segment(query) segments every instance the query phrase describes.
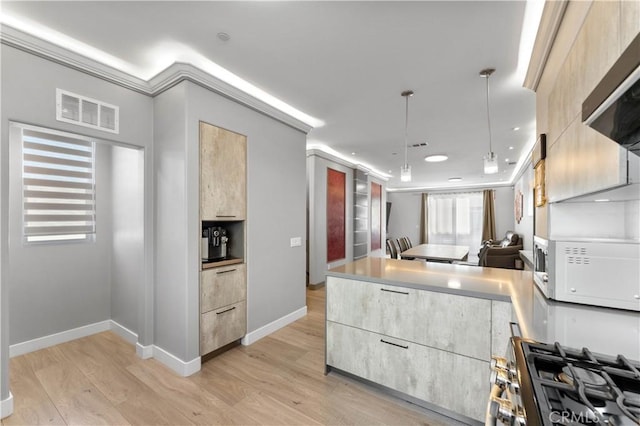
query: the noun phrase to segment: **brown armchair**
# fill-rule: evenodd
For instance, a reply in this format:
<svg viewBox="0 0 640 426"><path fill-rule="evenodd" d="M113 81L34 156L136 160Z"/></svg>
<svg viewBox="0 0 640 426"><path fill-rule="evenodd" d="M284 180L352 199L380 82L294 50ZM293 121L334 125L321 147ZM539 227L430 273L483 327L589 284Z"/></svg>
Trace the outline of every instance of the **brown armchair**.
<svg viewBox="0 0 640 426"><path fill-rule="evenodd" d="M518 269L522 269L522 262L519 255L519 251L523 249L523 242L521 237L512 231L508 231L503 239L495 242L490 240L483 243L479 253L479 266L495 267L499 268Z"/></svg>

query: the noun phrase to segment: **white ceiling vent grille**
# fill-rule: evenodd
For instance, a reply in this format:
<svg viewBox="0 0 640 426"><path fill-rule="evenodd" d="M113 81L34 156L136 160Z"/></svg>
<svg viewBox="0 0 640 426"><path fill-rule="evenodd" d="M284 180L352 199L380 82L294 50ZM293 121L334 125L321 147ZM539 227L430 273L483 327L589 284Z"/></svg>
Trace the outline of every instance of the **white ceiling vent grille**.
<svg viewBox="0 0 640 426"><path fill-rule="evenodd" d="M113 133L119 133L119 107L103 102L66 91L60 89L56 89L56 120L101 130Z"/></svg>

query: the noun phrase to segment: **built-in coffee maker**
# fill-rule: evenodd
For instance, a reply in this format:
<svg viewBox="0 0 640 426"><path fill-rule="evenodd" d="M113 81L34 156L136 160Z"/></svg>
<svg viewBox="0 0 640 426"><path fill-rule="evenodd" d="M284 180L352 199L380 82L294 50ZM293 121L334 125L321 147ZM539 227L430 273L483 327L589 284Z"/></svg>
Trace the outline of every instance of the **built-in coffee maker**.
<svg viewBox="0 0 640 426"><path fill-rule="evenodd" d="M227 256L227 244L229 240L227 236L227 231L225 228L218 226L213 226L209 227L203 227L202 234L201 251L202 261L207 261L224 260Z"/></svg>

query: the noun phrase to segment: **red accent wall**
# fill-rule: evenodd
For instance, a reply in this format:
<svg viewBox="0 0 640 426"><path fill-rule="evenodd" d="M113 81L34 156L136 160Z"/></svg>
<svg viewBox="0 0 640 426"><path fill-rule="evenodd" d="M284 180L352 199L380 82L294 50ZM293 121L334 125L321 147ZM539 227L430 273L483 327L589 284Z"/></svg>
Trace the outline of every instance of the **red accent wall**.
<svg viewBox="0 0 640 426"><path fill-rule="evenodd" d="M346 174L328 167L327 172L327 262L343 259L346 257L345 250L345 232L346 184Z"/></svg>
<svg viewBox="0 0 640 426"><path fill-rule="evenodd" d="M382 217L381 213L382 189L381 185L372 182L371 185L371 251L381 249L381 221Z"/></svg>

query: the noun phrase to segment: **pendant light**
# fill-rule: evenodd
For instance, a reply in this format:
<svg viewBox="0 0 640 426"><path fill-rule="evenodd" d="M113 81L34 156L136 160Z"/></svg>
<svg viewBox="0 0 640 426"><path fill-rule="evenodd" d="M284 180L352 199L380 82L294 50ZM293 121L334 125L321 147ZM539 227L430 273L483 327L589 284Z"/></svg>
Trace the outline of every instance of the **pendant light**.
<svg viewBox="0 0 640 426"><path fill-rule="evenodd" d="M404 164L401 168L401 173L400 177L402 182L411 182L411 167L408 163L407 153L408 149L408 125L409 103L409 97L413 96L414 92L410 90L406 90L401 93L401 96L405 97L406 102L405 115L405 135L404 139L405 149Z"/></svg>
<svg viewBox="0 0 640 426"><path fill-rule="evenodd" d="M486 104L487 118L489 138L489 150L488 154L484 158L484 174L494 174L498 172L498 161L497 156L492 150L492 142L491 125L489 107L489 78L496 70L492 68L487 68L480 71L480 76L486 79Z"/></svg>

